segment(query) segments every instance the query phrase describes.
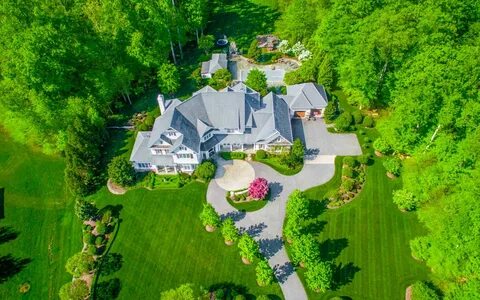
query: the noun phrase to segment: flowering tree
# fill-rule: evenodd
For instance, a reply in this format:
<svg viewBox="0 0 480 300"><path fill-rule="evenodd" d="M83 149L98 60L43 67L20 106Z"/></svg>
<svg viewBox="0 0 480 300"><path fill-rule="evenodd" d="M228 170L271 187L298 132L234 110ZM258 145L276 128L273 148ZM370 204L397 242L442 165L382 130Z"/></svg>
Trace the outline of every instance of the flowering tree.
<svg viewBox="0 0 480 300"><path fill-rule="evenodd" d="M265 199L269 191L268 181L264 178L255 178L257 179L253 180L249 187L248 192L249 197L259 200Z"/></svg>

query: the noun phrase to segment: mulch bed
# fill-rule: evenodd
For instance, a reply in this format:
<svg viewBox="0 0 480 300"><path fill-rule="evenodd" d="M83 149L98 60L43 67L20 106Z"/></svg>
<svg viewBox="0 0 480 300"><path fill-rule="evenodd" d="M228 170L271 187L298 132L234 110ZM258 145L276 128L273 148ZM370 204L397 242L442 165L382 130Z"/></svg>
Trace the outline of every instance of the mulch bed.
<svg viewBox="0 0 480 300"><path fill-rule="evenodd" d="M109 179L107 182L107 187L109 191L113 194L117 195L121 195L125 194L127 190L124 188L114 183Z"/></svg>

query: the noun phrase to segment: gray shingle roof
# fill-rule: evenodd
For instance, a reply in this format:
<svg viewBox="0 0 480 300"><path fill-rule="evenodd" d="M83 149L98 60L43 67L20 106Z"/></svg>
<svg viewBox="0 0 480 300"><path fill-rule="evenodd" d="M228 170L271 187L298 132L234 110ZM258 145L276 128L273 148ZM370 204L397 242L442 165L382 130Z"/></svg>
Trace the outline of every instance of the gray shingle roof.
<svg viewBox="0 0 480 300"><path fill-rule="evenodd" d="M289 109L287 103L280 97L271 93L261 99L256 92L242 84L234 86L232 90L226 90L222 92L211 91L207 88L197 91L189 100L182 102L173 100L162 116L158 117L151 132L140 132L137 137L130 160L140 162L149 162L153 159L149 148L156 144L161 140L171 145L168 149L172 151L182 144L196 152L206 151L219 143L240 143L244 144L267 143L276 137L281 136L291 143L293 140ZM246 127L250 130L242 134L216 134L205 143L201 143L201 136L213 129L239 129L242 133ZM164 133L171 128L182 134L179 138L171 140Z"/></svg>
<svg viewBox="0 0 480 300"><path fill-rule="evenodd" d="M212 56L211 60L202 63L201 72L202 74L206 74L208 73L212 74L219 70L219 69L226 68L228 63L227 60L227 55L223 53L213 53Z"/></svg>
<svg viewBox="0 0 480 300"><path fill-rule="evenodd" d="M292 110L296 110L317 109L324 108L328 105L328 100L323 86L315 83L303 83L301 84L287 86L287 95L282 97L287 103Z"/></svg>

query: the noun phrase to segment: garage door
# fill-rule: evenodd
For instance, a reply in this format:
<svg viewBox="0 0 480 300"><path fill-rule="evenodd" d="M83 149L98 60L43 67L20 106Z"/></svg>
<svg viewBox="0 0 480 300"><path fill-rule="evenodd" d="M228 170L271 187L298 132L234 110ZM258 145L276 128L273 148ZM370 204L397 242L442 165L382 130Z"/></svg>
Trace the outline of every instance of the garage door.
<svg viewBox="0 0 480 300"><path fill-rule="evenodd" d="M294 117L297 118L304 118L305 116L305 111L295 111L294 113Z"/></svg>

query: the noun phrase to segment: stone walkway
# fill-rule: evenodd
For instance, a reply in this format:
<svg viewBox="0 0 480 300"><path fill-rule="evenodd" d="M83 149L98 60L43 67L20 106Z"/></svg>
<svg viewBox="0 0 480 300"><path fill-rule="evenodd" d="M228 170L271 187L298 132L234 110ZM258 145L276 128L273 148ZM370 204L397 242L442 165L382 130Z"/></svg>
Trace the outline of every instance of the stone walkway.
<svg viewBox="0 0 480 300"><path fill-rule="evenodd" d="M302 300L307 299L307 294L287 255L282 238L283 225L285 217L287 199L293 190L298 189L303 190L326 183L335 175L335 155L361 155L361 150L355 135L333 134L327 132L323 119L312 123L304 120L299 120L299 124L292 124L296 127L303 126L303 133L307 151L314 151L314 157L306 158L304 167L298 174L291 176L283 176L268 166L257 162L248 162L252 165L256 177L263 177L269 181L271 192L271 199L263 209L254 212L242 213L231 206L225 199L226 191L218 185L216 179L210 182L207 192L207 200L223 218L232 217L241 232L247 232L258 241L262 254L267 258L270 265L274 270L286 300ZM215 177L220 177L224 174L220 171ZM331 146L327 148L325 143Z"/></svg>

